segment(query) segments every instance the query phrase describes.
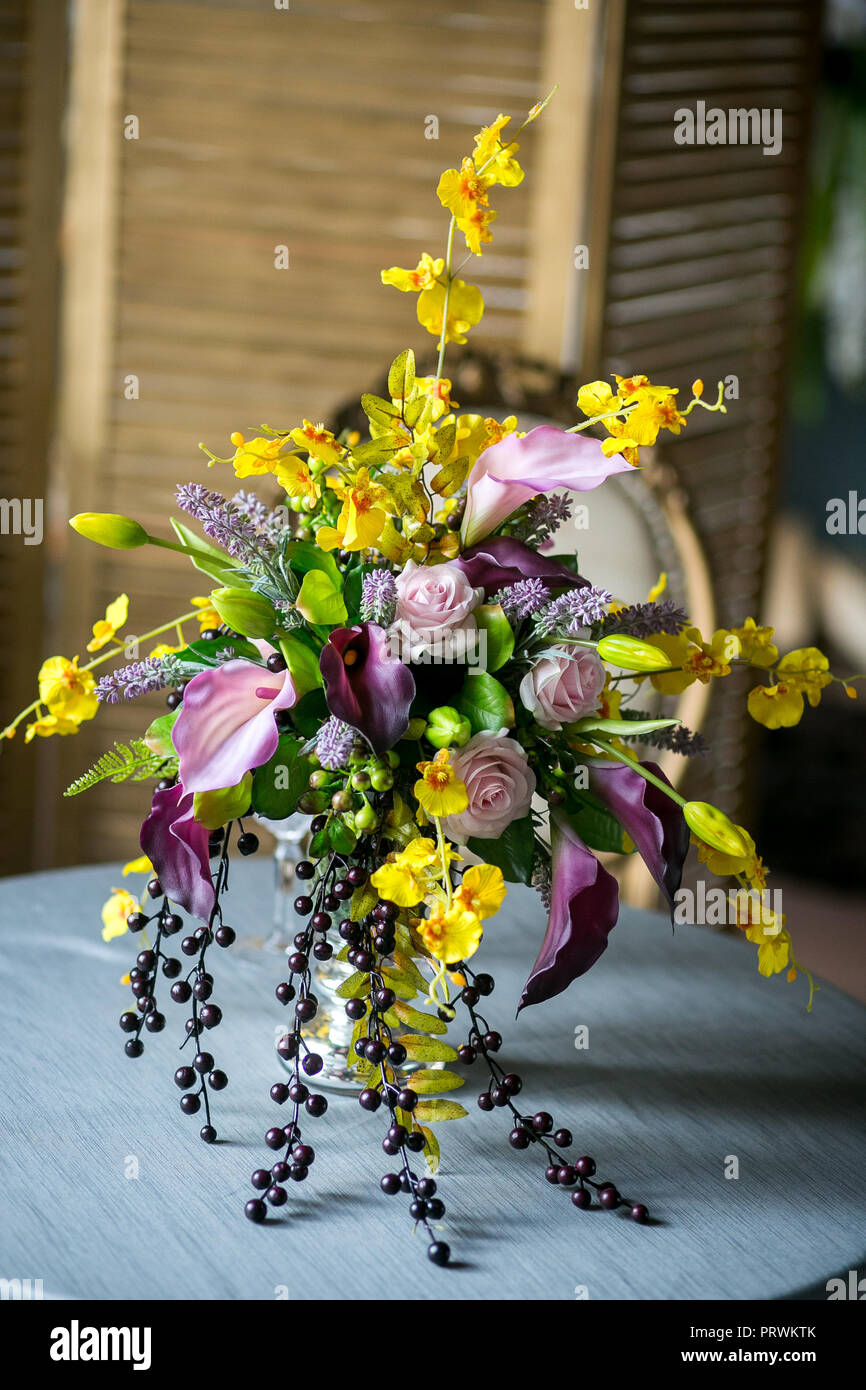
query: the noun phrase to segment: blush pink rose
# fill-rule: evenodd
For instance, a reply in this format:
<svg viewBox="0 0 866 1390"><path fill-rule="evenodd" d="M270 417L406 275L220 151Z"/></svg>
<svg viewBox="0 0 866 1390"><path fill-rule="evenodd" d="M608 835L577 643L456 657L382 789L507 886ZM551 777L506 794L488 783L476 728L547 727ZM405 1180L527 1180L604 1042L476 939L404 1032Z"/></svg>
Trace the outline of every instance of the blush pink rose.
<svg viewBox="0 0 866 1390"><path fill-rule="evenodd" d="M470 613L484 600L484 590L472 586L460 568L451 562L430 566L420 566L410 559L396 581L397 601L395 620L408 626L413 633L426 640L434 640L456 629L476 628L476 624Z"/></svg>
<svg viewBox="0 0 866 1390"><path fill-rule="evenodd" d="M542 727L554 731L597 710L599 696L604 685L605 670L602 662L595 651L587 648L561 648L562 655L546 655L530 670L520 683L519 694L521 701Z"/></svg>
<svg viewBox="0 0 866 1390"><path fill-rule="evenodd" d="M529 765L526 751L504 729L498 732L484 730L473 736L464 747L452 751L451 759L456 775L466 786L469 802L466 811L443 818L442 823L446 833L453 839L464 842L471 837L486 839L498 838L511 822L527 816L536 785L536 776Z"/></svg>

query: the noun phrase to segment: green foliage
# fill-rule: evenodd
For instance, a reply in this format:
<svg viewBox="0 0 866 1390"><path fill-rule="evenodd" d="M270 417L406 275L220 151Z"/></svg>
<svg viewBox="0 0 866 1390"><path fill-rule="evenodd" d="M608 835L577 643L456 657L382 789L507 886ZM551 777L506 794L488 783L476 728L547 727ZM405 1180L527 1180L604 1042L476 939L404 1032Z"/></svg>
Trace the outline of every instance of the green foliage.
<svg viewBox="0 0 866 1390"><path fill-rule="evenodd" d="M469 721L474 734L483 730L497 731L505 727L512 727L515 719L512 699L503 685L486 671L468 675L457 699L457 706Z"/></svg>
<svg viewBox="0 0 866 1390"><path fill-rule="evenodd" d="M502 607L498 604L489 603L480 606L473 611L478 628L486 632L486 669L492 672L501 668L512 656L515 644L514 633Z"/></svg>
<svg viewBox="0 0 866 1390"><path fill-rule="evenodd" d="M465 1117L468 1113L464 1106L455 1101L440 1099L420 1100L413 1113L413 1117L421 1124L427 1124L438 1123ZM414 1076L412 1080L414 1086Z"/></svg>
<svg viewBox="0 0 866 1390"><path fill-rule="evenodd" d="M302 740L292 733L282 733L272 758L253 774L252 803L256 812L272 820L283 820L296 810L298 798L309 788L309 778L312 768L308 760L301 752Z"/></svg>
<svg viewBox="0 0 866 1390"><path fill-rule="evenodd" d="M511 823L497 839L469 838L468 847L484 861L500 868L506 882L531 884L535 836L531 814L522 819Z"/></svg>
<svg viewBox="0 0 866 1390"><path fill-rule="evenodd" d="M412 395L415 382L415 357L412 349L405 349L395 358L390 367L388 375L388 387L389 393L392 398L404 401Z"/></svg>
<svg viewBox="0 0 866 1390"><path fill-rule="evenodd" d="M580 791L578 802L569 804L567 811L567 820L588 848L602 852L624 853L625 834L619 823L603 803L590 792Z"/></svg>
<svg viewBox="0 0 866 1390"><path fill-rule="evenodd" d="M417 1010L407 1003L397 1000L393 1006L384 1016L386 1022L392 1027L397 1027L401 1024L406 1027L417 1031L431 1034L440 1035L447 1032L447 1024L434 1015Z"/></svg>
<svg viewBox="0 0 866 1390"><path fill-rule="evenodd" d="M157 776L173 775L176 765L176 759L167 758L163 753L155 753L142 739L131 739L128 745L115 741L114 748L103 753L93 766L66 789L63 796L70 797L78 794L105 780L117 783L129 780L138 781Z"/></svg>
<svg viewBox="0 0 866 1390"><path fill-rule="evenodd" d="M440 1061L445 1062L457 1060L457 1052L451 1045L446 1042L420 1034L402 1034L399 1041L406 1049L408 1058L413 1061L431 1062Z"/></svg>
<svg viewBox="0 0 866 1390"><path fill-rule="evenodd" d="M430 1069L420 1069L411 1075L411 1087L419 1094L432 1094L454 1090L465 1084L465 1079L457 1074L448 1070Z"/></svg>

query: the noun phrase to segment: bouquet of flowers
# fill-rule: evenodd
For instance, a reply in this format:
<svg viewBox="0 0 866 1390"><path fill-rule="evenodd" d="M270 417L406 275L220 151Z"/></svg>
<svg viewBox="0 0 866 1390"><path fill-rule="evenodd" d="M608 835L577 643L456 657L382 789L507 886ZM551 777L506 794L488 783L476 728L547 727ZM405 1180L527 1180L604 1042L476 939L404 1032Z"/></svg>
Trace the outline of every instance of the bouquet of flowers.
<svg viewBox="0 0 866 1390"><path fill-rule="evenodd" d="M104 936L149 933L128 976L134 1004L119 1020L131 1059L167 1024L157 996L164 975L173 1001L186 1007L190 1060L174 1073L185 1114L204 1112L203 1141L215 1141L211 1096L227 1083L205 1041L222 1016L212 997L211 949L231 946L235 933L222 919L231 845L249 855L259 842L243 822L254 813L276 822L299 812L310 816L308 856L297 865L299 931L276 995L293 1017L276 1048L291 1074L270 1089L281 1115L264 1136L272 1157L254 1173L246 1214L255 1223L287 1201L287 1181L304 1181L315 1156L307 1130L328 1104L316 1088L314 963L336 958L352 969L338 992L354 1025L351 1052L365 1110L385 1112L386 1194L406 1193L435 1263L447 1263L449 1246L435 1231L445 1211L436 1191L437 1126L467 1114L454 1097L465 1067L480 1063L488 1080L478 1105L506 1112L511 1146L543 1155L546 1180L569 1190L574 1207L624 1208L642 1222L647 1210L598 1178L592 1157L568 1158L572 1134L519 1102L522 1080L497 1059L502 1041L480 1012L494 982L474 961L512 883L534 885L548 913L547 930L519 1006L537 1006L565 989L599 960L618 915L617 881L596 855L638 852L672 908L691 840L708 868L738 882L739 925L757 947L760 973L799 972L785 920L764 908L766 872L751 836L712 804L684 800L651 757L653 747L700 754L702 736L640 707L645 685L667 697L746 665L762 673L747 699L751 717L772 728L794 724L833 679L825 656L813 647L779 655L770 629L751 620L705 638L660 590L628 606L579 573L576 556L555 551L554 535L570 515L571 497L639 467L639 449L686 427L695 409L724 410L722 389L710 404L697 380L687 402L641 375L587 383L576 394L580 417L570 430L460 414L442 367L448 342L461 344L484 311L481 291L458 277L457 239L476 257L491 240L491 194L522 182L517 146L502 115L475 137L474 151L439 180L438 198L450 215L445 256L382 271L383 283L417 296L418 322L439 341L436 373L420 376L408 348L390 364L386 396L363 395L368 438L310 423L231 436L232 453L207 463L272 487L269 500L247 489L228 497L197 480L178 487L173 540L150 535L130 516L87 513L71 518L76 532L109 548L160 546L183 555L214 587L144 639L163 639L146 657L96 676L96 669L123 656L129 600L122 594L93 627L89 662L52 656L38 672L38 697L4 732L10 738L26 718L25 738L73 734L101 705L166 690L168 707L128 745L117 744L67 790L73 796L104 779L155 782L133 869L149 874L142 897L117 889L104 908ZM172 956L169 940L184 929L180 909L195 921ZM456 1020L462 1037L455 1048L443 1036ZM415 1174L412 1155L424 1155L426 1173Z"/></svg>

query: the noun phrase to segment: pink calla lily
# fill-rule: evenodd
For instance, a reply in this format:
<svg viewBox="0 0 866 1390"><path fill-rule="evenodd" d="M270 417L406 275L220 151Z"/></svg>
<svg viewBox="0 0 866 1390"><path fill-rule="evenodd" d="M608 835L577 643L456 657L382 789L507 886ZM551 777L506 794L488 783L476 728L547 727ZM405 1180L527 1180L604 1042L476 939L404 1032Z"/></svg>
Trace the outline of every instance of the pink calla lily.
<svg viewBox="0 0 866 1390"><path fill-rule="evenodd" d="M276 750L279 734L275 715L296 703L297 695L288 670L274 673L252 662L240 659L231 661L203 672L193 678L185 690L182 708L173 726L172 740L179 757L179 775L186 792L205 792L235 786L248 771L266 763ZM265 657L274 650L262 641L257 644Z"/></svg>
<svg viewBox="0 0 866 1390"><path fill-rule="evenodd" d="M562 488L583 493L596 488L613 474L630 471L631 465L620 455L605 458L599 440L546 425L534 428L522 437L512 434L483 451L468 476L466 506L461 531L461 544L464 549L487 537L519 507L534 496Z"/></svg>
<svg viewBox="0 0 866 1390"><path fill-rule="evenodd" d="M140 843L142 850L150 859L165 893L192 915L208 924L215 901L215 892L210 870L208 830L194 820L194 796L179 783L155 792L151 812L142 825Z"/></svg>

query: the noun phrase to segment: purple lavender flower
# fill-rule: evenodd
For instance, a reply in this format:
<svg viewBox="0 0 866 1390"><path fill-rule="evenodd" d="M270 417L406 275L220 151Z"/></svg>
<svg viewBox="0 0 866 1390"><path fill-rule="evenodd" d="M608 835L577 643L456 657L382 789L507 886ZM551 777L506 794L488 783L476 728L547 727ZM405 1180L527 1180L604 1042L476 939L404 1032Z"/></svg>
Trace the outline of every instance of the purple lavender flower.
<svg viewBox="0 0 866 1390"><path fill-rule="evenodd" d="M95 692L98 701L106 703L118 703L121 699L132 700L175 684L181 677L180 664L175 657L151 658L130 664L105 675L96 683Z"/></svg>
<svg viewBox="0 0 866 1390"><path fill-rule="evenodd" d="M684 725L679 724L640 735L640 742L647 744L660 749L669 750L686 757L703 756L708 752L709 744L702 733L692 731ZM650 720L656 717L652 712L633 709L625 709L620 712L620 717L629 720Z"/></svg>
<svg viewBox="0 0 866 1390"><path fill-rule="evenodd" d="M177 487L176 499L179 506L199 522L206 535L224 549L234 558L247 563L254 561L259 554L259 538L255 524L242 512L220 494L209 490L201 484L191 483Z"/></svg>
<svg viewBox="0 0 866 1390"><path fill-rule="evenodd" d="M237 511L254 525L260 531L266 524L270 516L270 511L266 504L253 492L239 490L231 499L231 504Z"/></svg>
<svg viewBox="0 0 866 1390"><path fill-rule="evenodd" d="M508 617L520 620L530 616L549 601L549 585L541 578L535 577L520 580L499 591L495 596L493 601L501 606Z"/></svg>
<svg viewBox="0 0 866 1390"><path fill-rule="evenodd" d="M629 606L607 616L603 621L602 635L606 636L618 633L624 633L637 638L644 638L657 634L677 635L688 622L688 616L685 611L670 600L659 603L642 603Z"/></svg>
<svg viewBox="0 0 866 1390"><path fill-rule="evenodd" d="M396 580L390 570L376 569L363 577L360 608L361 619L366 622L373 622L385 628L394 620L397 598Z"/></svg>
<svg viewBox="0 0 866 1390"><path fill-rule="evenodd" d="M333 716L323 726L317 735L316 754L322 767L335 772L346 767L354 746L355 729Z"/></svg>
<svg viewBox="0 0 866 1390"><path fill-rule="evenodd" d="M561 595L536 614L534 621L540 636L577 636L581 630L598 622L604 617L606 605L611 601L612 594L598 586L587 586Z"/></svg>
<svg viewBox="0 0 866 1390"><path fill-rule="evenodd" d="M570 518L572 513L572 503L569 497L564 494L552 493L538 496L525 505L515 524L510 528L513 534L527 542L537 546L545 543L550 540L562 524Z"/></svg>
<svg viewBox="0 0 866 1390"><path fill-rule="evenodd" d="M552 898L552 873L551 860L539 858L534 867L532 877L532 885L539 894L546 910L550 910Z"/></svg>

